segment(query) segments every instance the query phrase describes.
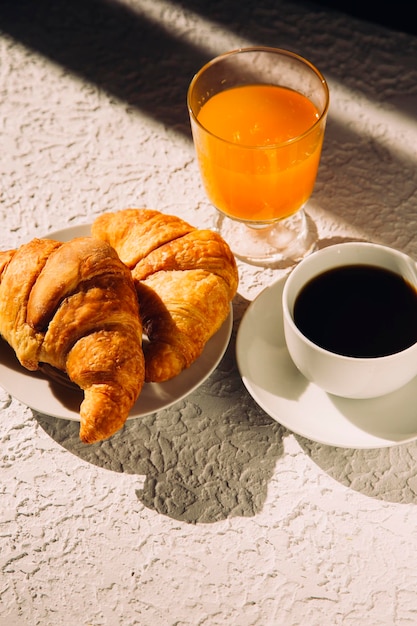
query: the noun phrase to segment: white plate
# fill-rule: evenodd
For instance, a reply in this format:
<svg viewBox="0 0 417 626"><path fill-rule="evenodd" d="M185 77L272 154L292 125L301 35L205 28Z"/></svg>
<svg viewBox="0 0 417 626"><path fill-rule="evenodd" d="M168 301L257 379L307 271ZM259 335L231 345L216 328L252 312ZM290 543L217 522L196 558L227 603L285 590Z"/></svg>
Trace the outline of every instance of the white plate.
<svg viewBox="0 0 417 626"><path fill-rule="evenodd" d="M386 447L415 440L417 436L417 377L400 390L379 398L360 400L343 399L329 394L310 382L296 369L286 348L283 327L281 303L282 292L285 281L284 277L265 290L251 303L243 318L238 331L236 347L238 367L244 384L258 405L275 420L293 432L320 443L347 448L371 448Z"/></svg>
<svg viewBox="0 0 417 626"><path fill-rule="evenodd" d="M37 373L30 372L21 367L13 351L4 341L0 339L0 385L15 398L37 412L60 418L79 421L79 406L83 396L81 392L71 390ZM145 383L140 395L130 413L129 418L141 417L167 408L188 395L205 381L217 366L226 351L232 331L233 315L231 306L230 314L220 329L207 343L201 356L187 369L173 379L162 383ZM49 234L48 238L64 241L80 236L90 235L90 226L76 226Z"/></svg>

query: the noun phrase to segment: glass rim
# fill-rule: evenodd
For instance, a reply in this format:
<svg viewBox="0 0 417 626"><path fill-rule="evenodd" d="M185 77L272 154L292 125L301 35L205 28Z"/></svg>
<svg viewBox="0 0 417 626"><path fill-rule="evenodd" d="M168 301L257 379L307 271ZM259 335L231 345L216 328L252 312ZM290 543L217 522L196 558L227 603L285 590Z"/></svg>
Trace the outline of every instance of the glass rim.
<svg viewBox="0 0 417 626"><path fill-rule="evenodd" d="M240 47L221 54L213 58L203 65L195 74L191 80L187 92L187 106L190 117L194 122L198 126L205 132L212 137L228 145L239 149L256 150L269 150L276 149L287 146L300 140L312 133L322 121L326 118L329 108L330 96L328 84L324 76L312 62L300 55L294 52L285 49L265 46ZM199 121L191 105L191 94L196 83L201 75L210 67L225 58L247 52L265 52L290 57L308 67L319 79L324 91L325 97L325 103L322 111L315 122L306 130L302 133L285 141L276 143L255 145L240 144L221 137L211 131Z"/></svg>

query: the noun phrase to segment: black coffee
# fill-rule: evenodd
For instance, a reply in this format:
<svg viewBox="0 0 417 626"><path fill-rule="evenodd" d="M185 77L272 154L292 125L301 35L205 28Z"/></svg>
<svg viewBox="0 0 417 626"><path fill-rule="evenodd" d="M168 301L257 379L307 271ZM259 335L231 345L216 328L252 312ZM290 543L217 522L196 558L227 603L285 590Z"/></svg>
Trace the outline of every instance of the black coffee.
<svg viewBox="0 0 417 626"><path fill-rule="evenodd" d="M316 344L332 352L347 356L368 358L388 355L402 350L414 344L417 340L417 290L398 274L382 268L365 265L352 265L332 269L319 275L306 284L298 296L294 306L294 321L303 334Z"/></svg>

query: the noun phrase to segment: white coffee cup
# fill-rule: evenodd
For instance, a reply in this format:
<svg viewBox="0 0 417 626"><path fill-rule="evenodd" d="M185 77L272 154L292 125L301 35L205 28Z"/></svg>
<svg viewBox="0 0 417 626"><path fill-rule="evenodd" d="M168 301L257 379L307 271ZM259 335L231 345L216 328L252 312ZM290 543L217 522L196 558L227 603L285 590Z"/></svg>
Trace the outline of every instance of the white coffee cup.
<svg viewBox="0 0 417 626"><path fill-rule="evenodd" d="M294 321L294 305L301 290L311 279L334 268L352 265L370 265L386 269L396 273L403 277L417 290L417 271L415 261L410 257L392 248L367 242L348 242L327 247L318 251L303 259L290 274L285 284L282 299L284 333L288 350L297 368L309 380L329 393L348 398L369 398L383 395L398 389L417 376L417 342L406 348L389 355L372 357L345 356L319 346L305 336Z"/></svg>

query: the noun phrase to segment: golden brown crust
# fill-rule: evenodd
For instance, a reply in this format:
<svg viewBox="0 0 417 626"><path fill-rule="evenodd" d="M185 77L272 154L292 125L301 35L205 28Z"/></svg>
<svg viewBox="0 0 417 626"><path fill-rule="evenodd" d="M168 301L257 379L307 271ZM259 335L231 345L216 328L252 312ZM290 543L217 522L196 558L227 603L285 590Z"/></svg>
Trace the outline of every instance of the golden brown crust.
<svg viewBox="0 0 417 626"><path fill-rule="evenodd" d="M170 379L192 364L201 354L207 341L220 327L230 312L230 303L228 290L224 283L215 275L205 270L196 269L185 271L160 271L137 284L144 330L149 337L149 344L144 346L146 369L146 380L156 382Z"/></svg>
<svg viewBox="0 0 417 626"><path fill-rule="evenodd" d="M144 346L146 367L145 378L146 382L161 382L172 378L191 365L201 354L207 342L221 326L229 314L231 301L236 293L238 284L238 274L235 260L226 242L215 232L208 230L198 230L179 218L148 209L127 209L123 211L101 215L92 225L92 235L109 242L131 269L138 295L143 326L150 342Z"/></svg>
<svg viewBox="0 0 417 626"><path fill-rule="evenodd" d="M115 276L115 284L118 280L129 281L128 277L114 249L98 240L88 237L81 237L60 245L55 249L53 254L48 257L31 290L28 305L28 323L40 331L49 320L59 303L76 291L81 284L89 284L93 286L104 285Z"/></svg>
<svg viewBox="0 0 417 626"><path fill-rule="evenodd" d="M107 213L100 216L95 220L92 230L93 236L108 242L112 247L116 249L121 260L130 268L134 267L140 260L146 257L149 253L175 238L180 237L195 229L184 221L174 216L163 216L162 221L160 212L153 210L145 210L127 209L114 213Z"/></svg>
<svg viewBox="0 0 417 626"><path fill-rule="evenodd" d="M42 338L26 320L28 302L32 288L48 257L60 244L56 241L35 239L30 242L21 246L17 251L8 251L0 254L4 258L10 259L1 277L0 292L0 333L15 351L19 360L24 367L30 370L36 370L38 365L38 356L41 346Z"/></svg>
<svg viewBox="0 0 417 626"><path fill-rule="evenodd" d="M234 297L238 284L238 278L235 261L230 249L221 236L213 231L196 229L180 237L167 242L162 249L158 248L154 250L138 262L132 271L133 276L137 282L159 271L204 269L224 280L228 291L230 300Z"/></svg>
<svg viewBox="0 0 417 626"><path fill-rule="evenodd" d="M0 287L0 333L14 349L19 360L26 369L37 370L42 362L63 371L84 391L84 399L80 408L80 438L89 443L109 437L124 424L144 382L144 359L142 347L142 332L136 292L130 272L108 244L89 237L76 239L64 244L49 240L34 240L15 251L0 253L1 282Z"/></svg>

